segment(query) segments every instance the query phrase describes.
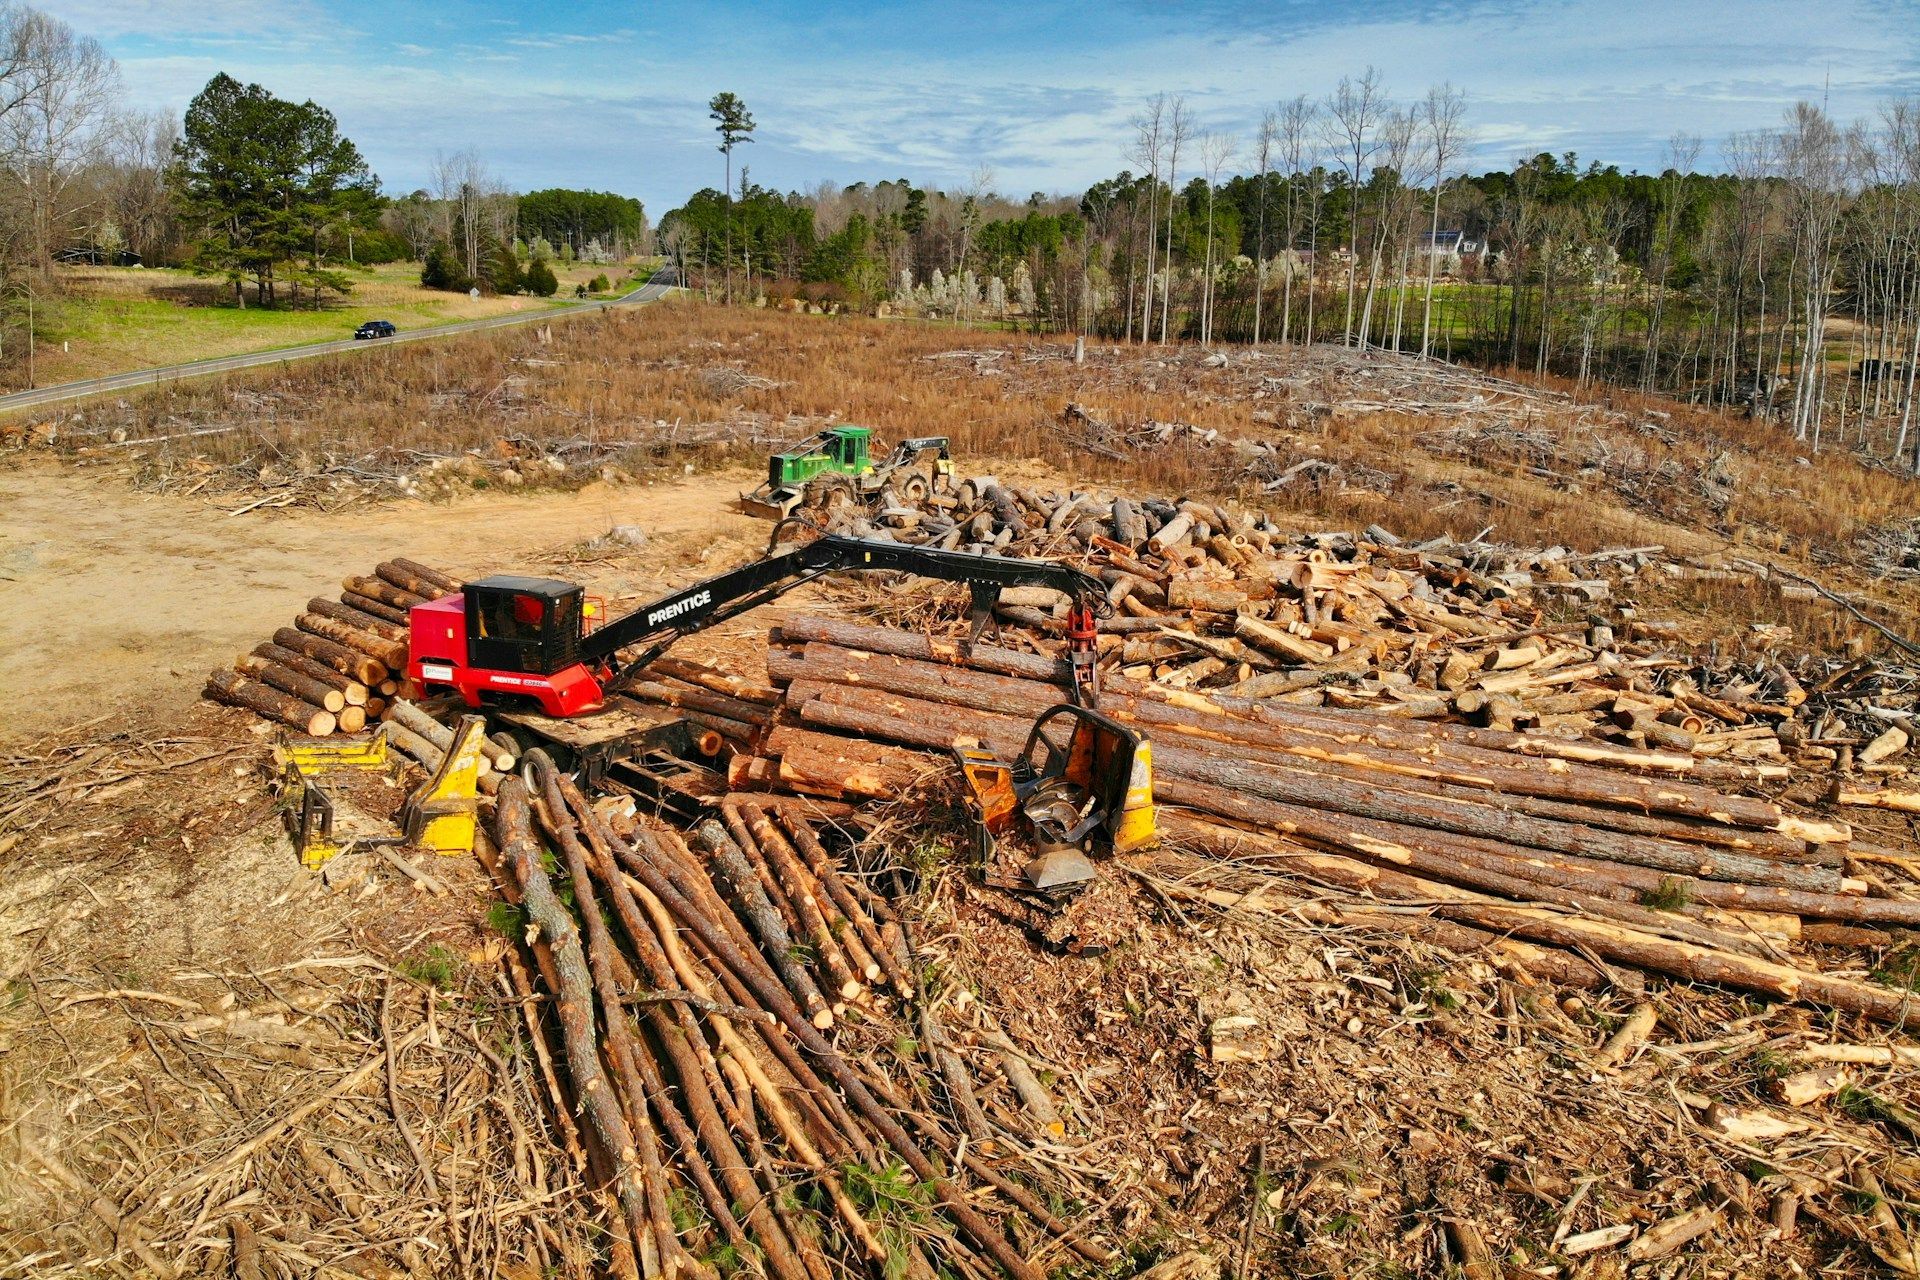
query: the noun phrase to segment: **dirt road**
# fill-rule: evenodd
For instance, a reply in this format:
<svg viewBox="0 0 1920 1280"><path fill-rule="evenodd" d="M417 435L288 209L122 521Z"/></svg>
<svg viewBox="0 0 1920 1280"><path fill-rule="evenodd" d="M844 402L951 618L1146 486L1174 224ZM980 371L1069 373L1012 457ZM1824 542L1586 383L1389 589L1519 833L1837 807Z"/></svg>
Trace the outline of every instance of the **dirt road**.
<svg viewBox="0 0 1920 1280"><path fill-rule="evenodd" d="M0 470L0 739L16 742L106 712L139 715L176 712L196 698L209 670L227 663L290 621L310 596L336 594L343 575L368 572L379 559L401 554L468 575L519 568L576 577L611 595L661 586L686 575L685 566L715 557L715 567L751 554L768 526L728 510L729 501L753 480L746 469L639 487L593 486L575 493L474 493L447 505L401 503L325 515L316 512L254 513L233 518L208 503L139 493L117 477L38 463ZM639 524L651 538L643 553L570 565L568 551L619 524Z"/></svg>

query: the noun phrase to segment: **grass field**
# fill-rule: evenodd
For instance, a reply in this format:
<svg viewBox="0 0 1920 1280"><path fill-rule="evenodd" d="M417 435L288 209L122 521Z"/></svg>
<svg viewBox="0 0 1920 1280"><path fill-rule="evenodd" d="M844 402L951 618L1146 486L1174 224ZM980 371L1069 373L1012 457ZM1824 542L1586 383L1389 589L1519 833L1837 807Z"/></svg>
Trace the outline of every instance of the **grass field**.
<svg viewBox="0 0 1920 1280"><path fill-rule="evenodd" d="M320 309L235 307L224 281L174 269L68 267L59 273L64 296L43 303L36 317L33 383L39 386L164 365L347 338L364 320L387 319L404 331L573 304L573 288L604 272L619 290L632 268L579 264L555 268L562 287L554 299L484 296L480 299L421 287L418 263L399 262L355 272L353 289L346 297L329 297ZM26 370L10 370L11 389L26 385Z"/></svg>

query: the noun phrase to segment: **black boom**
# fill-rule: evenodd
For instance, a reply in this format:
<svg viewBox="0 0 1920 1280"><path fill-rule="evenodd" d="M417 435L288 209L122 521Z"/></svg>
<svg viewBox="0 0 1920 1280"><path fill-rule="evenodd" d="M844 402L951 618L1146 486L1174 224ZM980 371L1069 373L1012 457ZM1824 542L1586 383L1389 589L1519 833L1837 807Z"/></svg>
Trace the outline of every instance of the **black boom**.
<svg viewBox="0 0 1920 1280"><path fill-rule="evenodd" d="M1000 590L1009 587L1049 587L1067 594L1077 605L1103 615L1110 611L1103 583L1091 574L1062 564L919 547L826 534L791 551L767 557L680 590L614 620L581 640L581 657L590 663L612 663L619 651L646 643L648 647L622 666L608 687L617 687L680 638L732 618L806 582L830 573L863 570L889 570L972 585L976 637Z"/></svg>

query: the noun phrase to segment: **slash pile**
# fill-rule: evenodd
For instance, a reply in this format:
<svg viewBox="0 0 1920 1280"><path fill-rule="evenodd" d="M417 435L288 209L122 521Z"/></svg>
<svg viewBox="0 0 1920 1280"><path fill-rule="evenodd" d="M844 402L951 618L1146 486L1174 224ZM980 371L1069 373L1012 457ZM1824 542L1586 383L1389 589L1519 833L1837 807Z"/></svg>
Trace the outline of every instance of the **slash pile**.
<svg viewBox="0 0 1920 1280"><path fill-rule="evenodd" d="M399 692L408 657L408 610L414 605L461 589L457 579L402 557L380 563L372 575L348 577L337 600L314 597L295 621L237 660L233 669L212 671L203 694L209 698L241 707L312 736L357 732L379 718Z"/></svg>
<svg viewBox="0 0 1920 1280"><path fill-rule="evenodd" d="M1109 1256L1047 1208L1045 1183L1009 1148L1018 1120L992 1128L954 1041L919 998L907 930L884 898L836 864L823 823L847 808L765 798L731 798L687 837L583 794L538 750L498 790L494 830L498 848L481 851L504 893L525 916L524 945L509 963L567 1142L585 1144L598 1183L612 1188L624 1237L614 1259L615 1273L710 1275L754 1257L777 1280L812 1280L858 1259L889 1276L1005 1274L1035 1280L1072 1254L1099 1263ZM543 1017L525 954L553 1002ZM562 1100L554 1060L562 1060L570 1096Z"/></svg>
<svg viewBox="0 0 1920 1280"><path fill-rule="evenodd" d="M1288 705L1370 710L1401 719L1440 719L1750 763L1755 777L1786 778L1788 761L1883 777L1905 773L1904 755L1915 736L1910 693L1882 706L1856 696L1875 663L1836 672L1768 657L1742 664L1679 653L1680 624L1646 616L1620 590L1735 573L1667 560L1660 546L1614 548L1580 555L1563 547L1519 549L1441 539L1411 547L1377 525L1359 533L1289 533L1264 513L1210 503L1035 491L979 476L915 502L889 491L869 509L847 504L822 512L831 531L952 549L1075 560L1104 579L1115 616L1103 624L1110 663L1137 680ZM1065 601L1055 593L1033 589L1003 594L1001 620L1044 633L1062 630Z"/></svg>

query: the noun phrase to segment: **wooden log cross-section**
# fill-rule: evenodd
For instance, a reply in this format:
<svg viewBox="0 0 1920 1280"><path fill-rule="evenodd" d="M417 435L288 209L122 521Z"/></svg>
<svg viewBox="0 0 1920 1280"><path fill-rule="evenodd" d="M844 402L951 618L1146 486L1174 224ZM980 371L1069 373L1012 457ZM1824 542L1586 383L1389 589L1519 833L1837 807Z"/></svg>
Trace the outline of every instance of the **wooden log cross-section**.
<svg viewBox="0 0 1920 1280"><path fill-rule="evenodd" d="M333 733L339 722L334 712L308 703L292 695L228 670L216 670L210 674L205 691L208 697L232 705L241 707L315 737L324 737Z"/></svg>

